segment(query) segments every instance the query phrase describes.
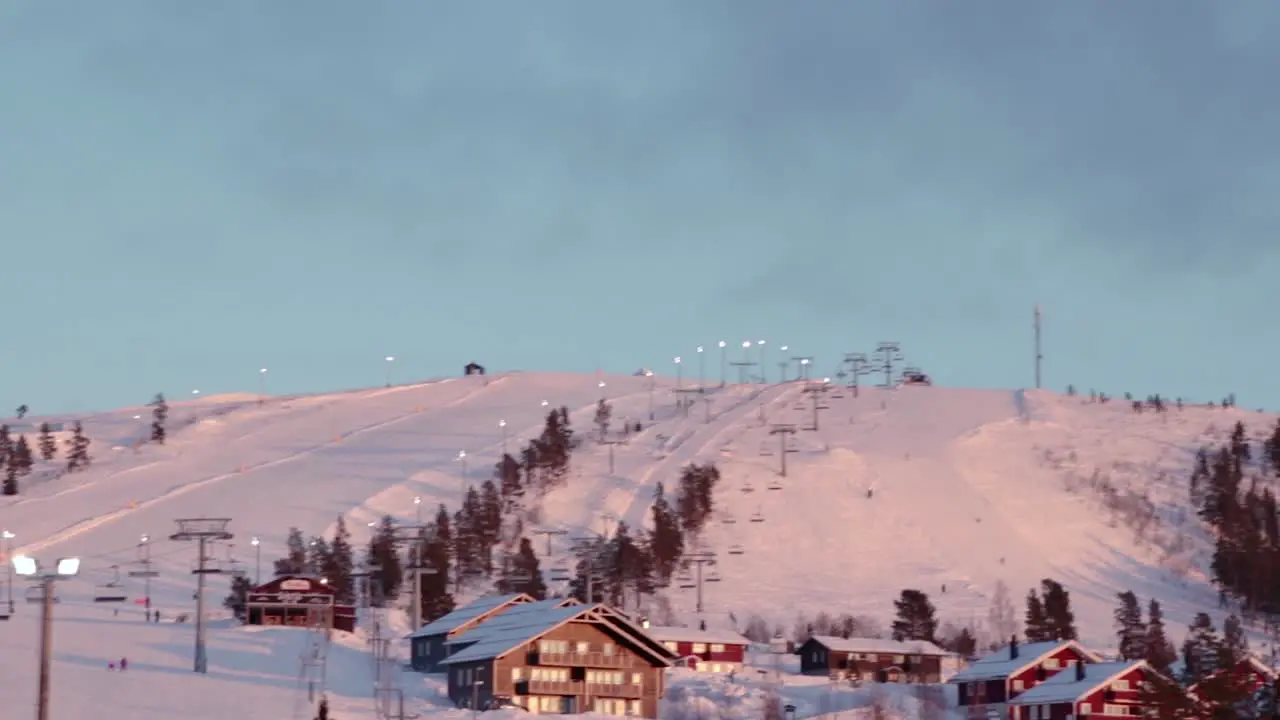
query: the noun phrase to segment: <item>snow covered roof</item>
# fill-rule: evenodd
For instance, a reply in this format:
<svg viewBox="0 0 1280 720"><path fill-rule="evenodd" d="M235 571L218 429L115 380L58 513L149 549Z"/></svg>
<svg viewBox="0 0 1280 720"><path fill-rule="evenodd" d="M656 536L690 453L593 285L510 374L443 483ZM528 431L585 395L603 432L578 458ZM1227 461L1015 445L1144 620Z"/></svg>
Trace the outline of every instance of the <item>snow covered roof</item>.
<svg viewBox="0 0 1280 720"><path fill-rule="evenodd" d="M491 659L502 655L586 612L593 606L572 605L564 607L545 607L538 611L517 613L513 616L500 616L475 636L473 643L443 660L440 664L447 665Z"/></svg>
<svg viewBox="0 0 1280 720"><path fill-rule="evenodd" d="M834 652L911 654L941 656L953 654L931 642L914 640L900 641L872 638L844 638L836 636L815 636L810 639L819 643Z"/></svg>
<svg viewBox="0 0 1280 720"><path fill-rule="evenodd" d="M719 629L702 630L698 628L667 626L650 626L645 630L651 637L660 642L683 642L734 645L747 645L751 642L744 636L731 630Z"/></svg>
<svg viewBox="0 0 1280 720"><path fill-rule="evenodd" d="M1073 641L1049 641L1022 644L1018 645L1017 657L1011 657L1011 646L1007 645L978 660L951 678L948 682L968 682L1006 678L1022 669L1034 664L1042 658L1066 645L1070 645L1094 662L1101 659L1093 653L1086 650Z"/></svg>
<svg viewBox="0 0 1280 720"><path fill-rule="evenodd" d="M1132 669L1147 665L1143 660L1096 663L1084 663L1074 668L1069 668L1060 672L1008 702L1015 705L1065 703L1074 702L1091 693ZM1078 670L1081 666L1084 670L1083 679L1079 679Z"/></svg>
<svg viewBox="0 0 1280 720"><path fill-rule="evenodd" d="M524 593L482 597L431 622L411 633L408 637L417 638L450 633L470 622L493 612L508 604L518 602L529 602L533 599Z"/></svg>
<svg viewBox="0 0 1280 720"><path fill-rule="evenodd" d="M1270 682L1274 682L1280 675L1277 670L1269 666L1255 655L1250 653L1232 668L1238 668L1246 666ZM1180 677L1186 668L1185 661L1180 661L1170 665L1170 673L1174 672L1174 666L1178 665L1179 674L1174 677ZM1202 682L1194 683L1187 688L1187 693L1193 693ZM1210 674L1209 677L1214 677L1222 670Z"/></svg>
<svg viewBox="0 0 1280 720"><path fill-rule="evenodd" d="M531 613L539 613L549 609L583 605L575 598L555 598L512 605L501 612L488 621L470 628L455 636L446 640L444 644L454 646L471 644L480 641L488 633L499 632L505 627L514 623L523 622L522 618Z"/></svg>

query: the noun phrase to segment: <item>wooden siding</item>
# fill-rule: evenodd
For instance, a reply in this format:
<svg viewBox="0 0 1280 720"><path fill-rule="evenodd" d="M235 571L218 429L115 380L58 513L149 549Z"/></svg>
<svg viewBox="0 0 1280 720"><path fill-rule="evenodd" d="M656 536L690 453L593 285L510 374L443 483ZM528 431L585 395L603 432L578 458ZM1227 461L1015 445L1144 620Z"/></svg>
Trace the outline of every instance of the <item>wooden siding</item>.
<svg viewBox="0 0 1280 720"><path fill-rule="evenodd" d="M730 663L740 666L745 662L746 644L725 644L678 641L666 641L662 643L682 658L690 656L696 657L699 661L711 663ZM716 645L723 645L723 651L712 651ZM703 648L702 653L695 650L699 645Z"/></svg>
<svg viewBox="0 0 1280 720"><path fill-rule="evenodd" d="M1142 667L1135 667L1124 673L1076 703L1076 712L1092 708L1092 714L1105 714L1105 705L1141 706L1141 683L1148 681L1149 669Z"/></svg>
<svg viewBox="0 0 1280 720"><path fill-rule="evenodd" d="M855 652L833 651L817 640L810 639L800 647L801 670L803 674L829 675L844 672L852 675L856 673L863 679L879 682L912 682L935 683L941 682L941 657L936 655L898 654L869 651Z"/></svg>
<svg viewBox="0 0 1280 720"><path fill-rule="evenodd" d="M1011 675L1008 679L1008 698L1013 699L1047 679L1070 667L1079 662L1089 662L1075 646L1065 645L1031 665ZM1029 663L1033 658L1027 658Z"/></svg>
<svg viewBox="0 0 1280 720"><path fill-rule="evenodd" d="M494 671L490 676L491 697L522 698L547 696L569 698L559 711L573 713L590 711L594 698L606 698L630 701L640 700L642 717L657 717L658 703L664 691L664 667L653 663L647 656L636 652L622 640L616 639L600 626L593 623L572 621L513 651L492 663ZM588 683L588 671L622 672L623 684ZM550 668L566 670L564 680L534 680L532 670ZM566 641L570 646L568 653L541 653L541 642L548 641ZM457 694L451 681L450 696L457 704L470 698L460 687ZM613 646L613 653L604 653L605 644ZM585 652L578 652L580 643L586 643ZM639 686L634 683L634 675L639 675Z"/></svg>

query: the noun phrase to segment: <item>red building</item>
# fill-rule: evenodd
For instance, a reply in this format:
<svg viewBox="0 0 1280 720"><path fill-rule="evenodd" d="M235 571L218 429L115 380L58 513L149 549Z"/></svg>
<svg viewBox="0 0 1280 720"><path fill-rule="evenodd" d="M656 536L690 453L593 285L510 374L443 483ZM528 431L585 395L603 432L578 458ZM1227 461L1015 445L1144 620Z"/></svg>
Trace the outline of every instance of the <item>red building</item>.
<svg viewBox="0 0 1280 720"><path fill-rule="evenodd" d="M736 632L725 630L708 630L696 628L647 626L645 629L649 636L663 644L667 649L673 652L689 667L699 671L720 672L735 672L742 669L749 640Z"/></svg>
<svg viewBox="0 0 1280 720"><path fill-rule="evenodd" d="M249 591L246 598L245 623L251 625L317 627L353 632L356 622L355 606L336 604L334 590L329 587L324 579L308 575L287 575L278 577Z"/></svg>
<svg viewBox="0 0 1280 720"><path fill-rule="evenodd" d="M994 716L1014 717L1011 701L1067 669L1082 664L1101 662L1101 657L1087 650L1074 641L1057 641L1020 644L1014 638L1008 645L980 659L950 678L947 683L957 685L959 705L967 718L986 718Z"/></svg>
<svg viewBox="0 0 1280 720"><path fill-rule="evenodd" d="M1009 701L1013 720L1066 720L1094 715L1133 716L1144 714L1143 688L1157 674L1144 660L1097 663L1078 663L1067 672L1061 672Z"/></svg>
<svg viewBox="0 0 1280 720"><path fill-rule="evenodd" d="M1230 673L1232 681L1231 685L1252 694L1257 692L1264 687L1273 686L1277 680L1277 672L1256 658L1250 655L1232 667L1209 675L1205 680L1216 677L1224 673ZM1196 690L1204 681L1187 687L1187 695L1194 699L1201 700Z"/></svg>

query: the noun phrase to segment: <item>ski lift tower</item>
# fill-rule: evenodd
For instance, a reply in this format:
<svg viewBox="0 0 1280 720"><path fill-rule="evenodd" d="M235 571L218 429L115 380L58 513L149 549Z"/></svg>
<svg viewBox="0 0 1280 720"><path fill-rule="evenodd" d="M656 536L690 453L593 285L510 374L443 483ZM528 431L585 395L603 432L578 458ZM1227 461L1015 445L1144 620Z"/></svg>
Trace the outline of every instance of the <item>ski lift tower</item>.
<svg viewBox="0 0 1280 720"><path fill-rule="evenodd" d="M770 430L770 434L778 437L779 441L780 471L779 473L781 477L787 477L787 468L786 457L788 453L798 452L798 450L789 446L788 437L796 434L798 428L793 424L778 423L771 426Z"/></svg>
<svg viewBox="0 0 1280 720"><path fill-rule="evenodd" d="M849 380L849 387L855 399L859 396L859 377L869 375L873 370L866 353L858 353L846 353L844 362L850 367L847 373Z"/></svg>
<svg viewBox="0 0 1280 720"><path fill-rule="evenodd" d="M682 578L680 586L683 589L696 589L696 601L695 610L699 615L704 611L703 594L704 582L720 582L719 576L713 572L704 576L703 566L715 566L717 555L714 551L706 550L698 550L684 556L685 561L691 565L695 566L695 573L693 578Z"/></svg>
<svg viewBox="0 0 1280 720"><path fill-rule="evenodd" d="M198 554L197 567L191 572L197 576L196 605L196 633L194 655L194 673L207 673L207 658L205 640L204 609L204 596L205 576L209 574L222 574L220 567L206 565L208 558L207 549L209 541L230 540L235 536L225 529L230 522L231 518L190 518L177 520L178 531L169 537L175 541L198 542Z"/></svg>
<svg viewBox="0 0 1280 720"><path fill-rule="evenodd" d="M811 402L811 425L805 426L803 430L815 432L819 430L819 414L821 410L829 409L829 405L825 404L825 395L832 387L828 377L820 381L807 383L802 392L810 396Z"/></svg>
<svg viewBox="0 0 1280 720"><path fill-rule="evenodd" d="M874 353L875 358L878 368L884 373L883 387L890 389L893 385L893 370L895 363L904 362L905 357L898 342L894 341L884 341L879 343Z"/></svg>

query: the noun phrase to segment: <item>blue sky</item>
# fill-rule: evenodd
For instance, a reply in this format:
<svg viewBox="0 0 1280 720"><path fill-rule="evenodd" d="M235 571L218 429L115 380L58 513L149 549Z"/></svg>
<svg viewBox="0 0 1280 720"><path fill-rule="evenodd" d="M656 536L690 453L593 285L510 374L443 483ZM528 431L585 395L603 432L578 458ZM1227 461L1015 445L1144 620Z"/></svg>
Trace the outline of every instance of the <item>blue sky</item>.
<svg viewBox="0 0 1280 720"><path fill-rule="evenodd" d="M386 354L398 355L397 379L453 373L473 358L493 368L630 371L645 364L661 369L699 343L762 338L813 354L831 370L841 354L897 339L913 361L947 385L1018 387L1032 383L1031 316L1034 302L1045 306L1046 384L1214 399L1235 390L1244 405L1277 407L1273 286L1280 268L1280 98L1273 89L1280 62L1280 6L1273 2L1029 2L676 0L669 2L280 0L13 2L0 6L0 256L10 327L0 351L0 401L52 412L144 402L155 392L254 390L263 365L279 393L380 384Z"/></svg>

